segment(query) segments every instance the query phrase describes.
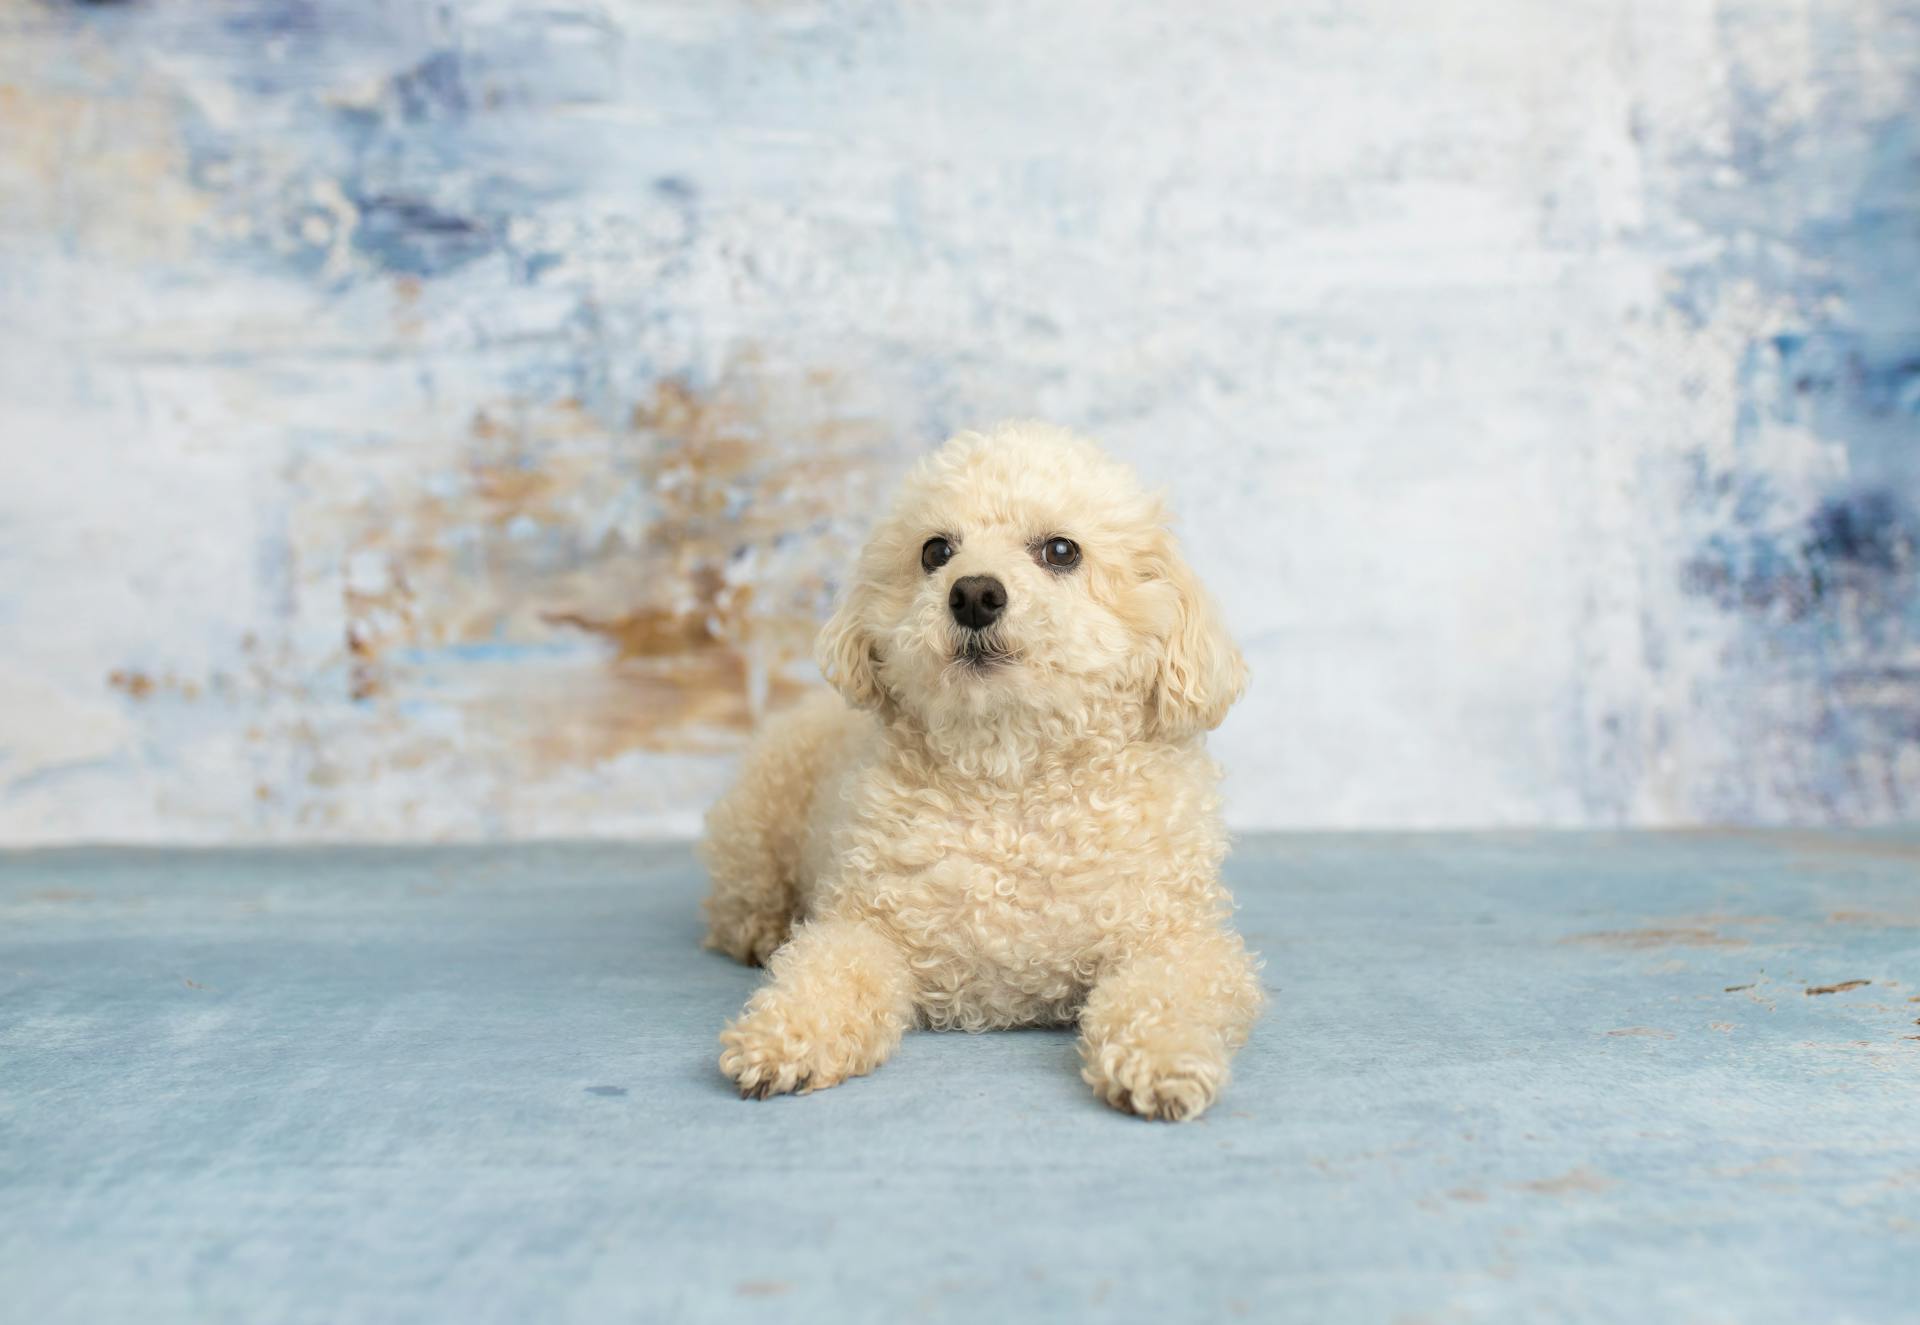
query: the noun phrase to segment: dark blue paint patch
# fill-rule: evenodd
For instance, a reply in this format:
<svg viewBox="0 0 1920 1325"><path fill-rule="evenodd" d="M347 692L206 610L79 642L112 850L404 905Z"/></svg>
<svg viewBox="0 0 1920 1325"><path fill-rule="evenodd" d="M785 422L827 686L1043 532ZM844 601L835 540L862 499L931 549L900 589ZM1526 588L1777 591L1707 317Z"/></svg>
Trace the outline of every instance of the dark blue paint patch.
<svg viewBox="0 0 1920 1325"><path fill-rule="evenodd" d="M1875 575L1898 573L1912 566L1919 541L1913 520L1892 492L1874 490L1854 497L1823 502L1809 521L1811 535L1805 548L1811 565L1837 572L1852 569Z"/></svg>
<svg viewBox="0 0 1920 1325"><path fill-rule="evenodd" d="M451 51L440 51L389 81L389 89L399 115L404 122L415 124L436 120L463 118L472 110L473 102L459 55Z"/></svg>
<svg viewBox="0 0 1920 1325"><path fill-rule="evenodd" d="M314 0L251 0L250 3L234 6L222 18L222 25L228 32L241 36L267 38L313 35L321 30L321 6Z"/></svg>
<svg viewBox="0 0 1920 1325"><path fill-rule="evenodd" d="M653 181L653 192L672 208L680 223L682 236L689 238L698 232L700 225L698 192L691 183L677 176L663 176Z"/></svg>
<svg viewBox="0 0 1920 1325"><path fill-rule="evenodd" d="M1803 417L1816 408L1850 410L1873 418L1920 415L1920 352L1903 349L1878 359L1857 335L1835 332L1815 334L1797 333L1775 335L1766 344L1778 363L1778 397L1772 402L1775 414L1785 417Z"/></svg>
<svg viewBox="0 0 1920 1325"><path fill-rule="evenodd" d="M485 256L497 247L504 227L494 220L478 219L446 210L420 198L392 195L354 198L360 219L354 234L354 248L390 273L426 277L438 276Z"/></svg>
<svg viewBox="0 0 1920 1325"><path fill-rule="evenodd" d="M547 250L515 254L516 278L523 284L537 284L545 273L562 265L564 261L564 255Z"/></svg>
<svg viewBox="0 0 1920 1325"><path fill-rule="evenodd" d="M564 255L536 248L519 253L508 240L511 221L575 191L579 182L547 158L510 151L501 139L473 126L501 97L487 57L463 46L432 50L384 79L376 95L347 104L319 104L308 123L303 166L284 178L262 173L242 134L211 124L187 101L178 110L195 186L243 214L249 225L209 232L207 242L231 248L246 259L303 276L350 283L366 276L434 278L499 252L518 283L534 284L561 263ZM262 3L222 20L244 38L234 46L260 55L234 61L226 72L235 87L265 96L310 95L308 83L358 50L379 49L399 39L379 26L380 11L349 7L325 12L310 5ZM335 261L340 227L352 224L351 248L364 263L342 272ZM317 201L336 190L354 205L355 216L341 216ZM512 52L491 48L495 65ZM540 48L519 54L538 63ZM267 56L269 38L281 53Z"/></svg>
<svg viewBox="0 0 1920 1325"><path fill-rule="evenodd" d="M1798 622L1831 610L1843 600L1854 613L1861 609L1898 614L1913 600L1916 564L1920 564L1920 521L1897 494L1884 490L1872 490L1825 498L1799 525L1779 534L1754 530L1712 533L1682 567L1682 585L1689 594L1709 600L1719 608Z"/></svg>
<svg viewBox="0 0 1920 1325"><path fill-rule="evenodd" d="M602 1097L623 1097L628 1095L628 1088L610 1085L598 1085L585 1088L585 1093Z"/></svg>
<svg viewBox="0 0 1920 1325"><path fill-rule="evenodd" d="M1920 493L1920 431L1912 407L1920 392L1920 310L1916 310L1910 335L1830 326L1777 333L1750 346L1739 368L1734 465L1717 469L1696 456L1688 501L1710 524L1681 566L1681 583L1688 593L1773 626L1816 618L1845 601L1849 618L1829 621L1833 631L1884 638L1888 623L1920 615L1914 572L1920 555L1920 527L1911 494ZM1761 452L1763 434L1784 424L1839 444L1852 482L1819 496L1811 508L1781 490L1782 479L1744 458ZM1838 639L1804 633L1776 637L1768 653L1776 658L1832 652Z"/></svg>

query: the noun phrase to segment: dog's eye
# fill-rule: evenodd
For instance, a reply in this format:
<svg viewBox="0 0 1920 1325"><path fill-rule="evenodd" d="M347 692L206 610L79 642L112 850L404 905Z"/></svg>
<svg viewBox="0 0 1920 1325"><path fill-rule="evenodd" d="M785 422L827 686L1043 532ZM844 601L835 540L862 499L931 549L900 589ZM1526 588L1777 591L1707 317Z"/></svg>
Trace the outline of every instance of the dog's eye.
<svg viewBox="0 0 1920 1325"><path fill-rule="evenodd" d="M1069 539L1057 536L1046 539L1039 548L1040 560L1048 567L1057 570L1069 570L1078 565L1081 559L1081 551L1078 545Z"/></svg>
<svg viewBox="0 0 1920 1325"><path fill-rule="evenodd" d="M924 571L929 573L943 566L952 559L956 551L951 542L943 537L937 536L928 540L923 546L921 552L921 563Z"/></svg>

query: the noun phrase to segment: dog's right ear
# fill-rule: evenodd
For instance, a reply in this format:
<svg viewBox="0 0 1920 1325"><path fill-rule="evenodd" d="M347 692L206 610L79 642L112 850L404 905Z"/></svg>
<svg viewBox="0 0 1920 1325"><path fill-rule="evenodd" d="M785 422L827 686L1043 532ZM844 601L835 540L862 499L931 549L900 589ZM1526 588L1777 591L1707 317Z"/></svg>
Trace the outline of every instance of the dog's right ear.
<svg viewBox="0 0 1920 1325"><path fill-rule="evenodd" d="M856 579L848 588L840 603L818 635L815 645L816 657L826 679L856 708L876 708L886 694L877 674L876 642L865 619L872 594L863 581Z"/></svg>

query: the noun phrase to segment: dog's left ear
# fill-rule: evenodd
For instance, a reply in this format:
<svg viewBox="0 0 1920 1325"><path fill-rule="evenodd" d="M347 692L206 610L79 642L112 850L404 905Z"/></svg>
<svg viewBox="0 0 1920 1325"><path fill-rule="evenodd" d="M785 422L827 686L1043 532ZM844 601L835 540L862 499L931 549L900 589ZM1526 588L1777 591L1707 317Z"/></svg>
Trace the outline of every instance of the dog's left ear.
<svg viewBox="0 0 1920 1325"><path fill-rule="evenodd" d="M1148 707L1149 732L1163 740L1178 741L1216 728L1246 688L1247 672L1243 657L1227 633L1216 605L1180 554L1172 534L1163 530L1156 554L1149 559L1148 573L1170 590L1173 598Z"/></svg>

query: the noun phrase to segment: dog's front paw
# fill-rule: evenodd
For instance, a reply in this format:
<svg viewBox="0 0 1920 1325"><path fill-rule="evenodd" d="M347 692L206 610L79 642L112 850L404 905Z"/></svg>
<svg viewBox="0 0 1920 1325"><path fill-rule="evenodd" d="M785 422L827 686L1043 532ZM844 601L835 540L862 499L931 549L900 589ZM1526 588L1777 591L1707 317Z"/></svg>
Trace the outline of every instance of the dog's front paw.
<svg viewBox="0 0 1920 1325"><path fill-rule="evenodd" d="M745 1097L757 1097L822 1089L875 1069L892 1053L914 1014L912 977L897 947L884 935L861 922L818 918L804 924L770 957L771 980L750 998L743 1013L722 1032L719 1066Z"/></svg>
<svg viewBox="0 0 1920 1325"><path fill-rule="evenodd" d="M1228 1057L1217 1036L1206 1032L1183 1036L1175 1032L1162 1032L1100 1045L1082 1045L1086 1061L1083 1076L1110 1106L1150 1119L1182 1122L1196 1117L1212 1104L1226 1080Z"/></svg>
<svg viewBox="0 0 1920 1325"><path fill-rule="evenodd" d="M721 1035L722 1052L718 1063L723 1073L734 1082L743 1098L763 1098L786 1093L806 1093L836 1084L849 1075L845 1055L829 1053L816 1028L797 1024L776 1005L761 1005L728 1025Z"/></svg>
<svg viewBox="0 0 1920 1325"><path fill-rule="evenodd" d="M735 1083L743 1098L761 1098L813 1088L813 1070L806 1053L807 1043L780 1017L765 1010L747 1014L731 1024L721 1034L720 1070Z"/></svg>

